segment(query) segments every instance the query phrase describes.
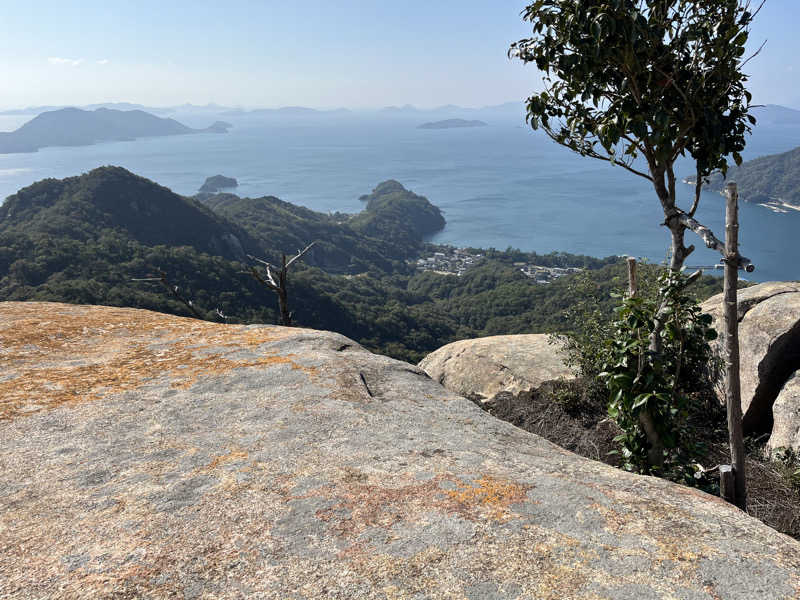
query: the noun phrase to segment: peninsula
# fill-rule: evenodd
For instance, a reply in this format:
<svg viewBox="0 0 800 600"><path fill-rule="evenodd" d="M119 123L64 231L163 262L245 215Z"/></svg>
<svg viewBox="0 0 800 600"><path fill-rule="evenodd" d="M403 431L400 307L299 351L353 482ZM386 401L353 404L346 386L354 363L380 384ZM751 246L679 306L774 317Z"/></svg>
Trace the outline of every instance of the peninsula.
<svg viewBox="0 0 800 600"><path fill-rule="evenodd" d="M200 133L225 133L232 126L228 123L217 121L207 129L193 129L173 119L159 117L140 110L125 111L103 108L90 111L73 108L66 108L42 113L12 132L0 132L0 154L34 152L41 148L57 146L83 146L108 141L128 141L143 137L167 136Z"/></svg>
<svg viewBox="0 0 800 600"><path fill-rule="evenodd" d="M784 153L764 156L743 163L737 167L731 164L725 180L720 174L711 175L705 188L723 194L726 181L737 181L740 199L759 204L776 212L788 212L789 209L800 210L800 147ZM692 176L686 178L684 182L691 185L696 185L696 178Z"/></svg>

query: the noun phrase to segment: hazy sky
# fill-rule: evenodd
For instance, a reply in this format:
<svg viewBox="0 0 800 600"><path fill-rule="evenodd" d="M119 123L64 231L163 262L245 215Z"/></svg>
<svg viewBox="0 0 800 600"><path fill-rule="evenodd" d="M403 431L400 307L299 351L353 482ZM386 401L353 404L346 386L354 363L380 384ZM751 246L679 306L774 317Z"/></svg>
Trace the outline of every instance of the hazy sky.
<svg viewBox="0 0 800 600"><path fill-rule="evenodd" d="M0 107L127 101L153 105L214 102L229 105L259 106L370 107L409 103L425 107L450 103L476 106L522 99L539 86L536 69L506 58L507 45L529 33L519 14L526 2L513 0L308 0L216 1L204 0L85 0L29 1L4 0L0 41ZM753 31L752 42L769 41L762 55L748 65L755 101L800 107L799 63L800 39L795 26L800 19L800 0L768 0Z"/></svg>

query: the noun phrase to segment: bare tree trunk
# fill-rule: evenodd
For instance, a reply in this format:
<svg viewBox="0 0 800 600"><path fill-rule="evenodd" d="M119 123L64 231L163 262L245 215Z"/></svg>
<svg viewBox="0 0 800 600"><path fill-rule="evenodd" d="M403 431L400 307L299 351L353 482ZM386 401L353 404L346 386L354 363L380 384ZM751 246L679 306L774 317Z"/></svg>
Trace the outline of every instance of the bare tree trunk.
<svg viewBox="0 0 800 600"><path fill-rule="evenodd" d="M737 291L739 262L738 243L738 191L735 183L728 183L726 187L726 234L724 280L724 310L725 332L726 374L726 398L729 439L734 481L734 502L740 508L746 511L746 473L745 456L743 443L739 356Z"/></svg>
<svg viewBox="0 0 800 600"><path fill-rule="evenodd" d="M277 291L281 323L279 324L286 326L291 326L291 314L288 308L287 277L287 263L286 257L285 253L282 257L282 267L278 274L279 283Z"/></svg>
<svg viewBox="0 0 800 600"><path fill-rule="evenodd" d="M279 320L279 324L286 326L292 326L292 314L289 310L287 286L288 270L293 263L303 257L316 243L312 241L305 249L299 250L297 254L288 261L285 254L282 255L282 264L280 270L272 271L275 267L268 262L264 260L248 255L249 258L258 262L264 265L264 276L262 277L255 267L251 267L251 273L255 279L268 288L275 292L278 298L279 310L280 315Z"/></svg>
<svg viewBox="0 0 800 600"><path fill-rule="evenodd" d="M635 297L638 291L637 286L636 267L637 263L636 258L632 257L628 257L627 260L628 271L629 285L629 297Z"/></svg>

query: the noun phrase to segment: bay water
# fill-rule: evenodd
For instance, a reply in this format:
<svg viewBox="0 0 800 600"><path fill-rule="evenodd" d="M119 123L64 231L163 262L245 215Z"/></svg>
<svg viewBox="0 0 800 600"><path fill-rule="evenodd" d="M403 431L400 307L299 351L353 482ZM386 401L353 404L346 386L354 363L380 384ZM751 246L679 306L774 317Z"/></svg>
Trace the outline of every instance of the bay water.
<svg viewBox="0 0 800 600"><path fill-rule="evenodd" d="M598 256L632 255L660 263L666 256L669 238L651 183L604 162L577 156L526 126L521 117L504 114L479 116L489 124L485 127L433 130L416 128L425 118L415 115L354 114L293 118L221 117L235 125L228 134L201 134L112 142L83 147L45 148L36 153L0 155L0 199L42 178L75 176L102 165L118 165L182 194L194 195L207 176L222 174L239 180L238 195L256 197L269 195L322 212L358 212L364 205L357 199L385 179L395 179L441 208L448 223L431 241L470 247L517 248L541 253L560 251ZM746 277L755 281L800 279L800 211L777 213L757 204L741 203L740 250L756 264L757 270ZM758 126L748 143L745 159L788 150L800 145L800 126ZM718 193L705 193L697 217L723 237L724 199ZM710 266L719 262L719 254L703 248L700 240L687 231L687 241L701 247L687 261L688 266ZM13 130L30 116L0 117L0 130ZM207 127L213 118L175 115L180 121L195 127ZM680 205L690 206L695 188L680 183ZM680 177L692 175L691 164L685 163L679 168Z"/></svg>

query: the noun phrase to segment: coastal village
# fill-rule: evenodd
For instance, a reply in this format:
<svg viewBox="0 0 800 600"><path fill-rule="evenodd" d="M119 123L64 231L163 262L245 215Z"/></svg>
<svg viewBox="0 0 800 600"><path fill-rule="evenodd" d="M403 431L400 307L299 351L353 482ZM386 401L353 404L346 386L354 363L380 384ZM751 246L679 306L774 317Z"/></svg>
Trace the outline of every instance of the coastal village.
<svg viewBox="0 0 800 600"><path fill-rule="evenodd" d="M415 261L416 269L423 271L430 271L441 274L449 274L459 276L463 275L468 269L479 264L484 258L484 254L464 248L458 248L443 246L429 256L420 258ZM514 262L513 266L538 284L547 284L559 277L581 271L581 267L548 267L526 262Z"/></svg>

